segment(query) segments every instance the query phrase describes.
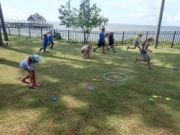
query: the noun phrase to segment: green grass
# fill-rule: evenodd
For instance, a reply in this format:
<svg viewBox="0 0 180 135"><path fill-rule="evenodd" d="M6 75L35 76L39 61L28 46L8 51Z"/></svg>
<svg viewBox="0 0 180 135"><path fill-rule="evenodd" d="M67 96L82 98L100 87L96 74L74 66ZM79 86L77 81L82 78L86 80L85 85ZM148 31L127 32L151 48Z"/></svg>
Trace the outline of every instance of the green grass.
<svg viewBox="0 0 180 135"><path fill-rule="evenodd" d="M29 134L34 135L119 135L180 135L180 54L178 49L162 48L154 50L152 56L153 70L148 70L144 63L138 63L134 64L133 60L138 56L138 49L126 51L126 47L116 47L118 54L114 55L111 51L104 55L101 54L101 48L90 59L86 60L81 57L80 50L81 44L70 44L62 42L56 42L54 49L44 53L39 53L42 57L42 61L37 68L37 79L42 85L40 88L31 90L20 82L17 78L26 75L26 72L20 72L19 68L19 62L33 53L37 53L40 46L40 40L36 38L31 39L23 37L10 37L10 45L4 47L0 47L0 123L0 134L5 135L9 135L16 134L25 135ZM122 84L113 84L103 79L103 74L111 71L123 73L129 75L129 80ZM85 84L90 81L96 89L91 92L86 91ZM156 100L154 103L147 100L151 95L159 95L163 97ZM51 100L54 92L58 92L58 100L57 104L53 104ZM165 100L165 96L171 98L171 101ZM178 67L177 71L172 70L173 67Z"/></svg>

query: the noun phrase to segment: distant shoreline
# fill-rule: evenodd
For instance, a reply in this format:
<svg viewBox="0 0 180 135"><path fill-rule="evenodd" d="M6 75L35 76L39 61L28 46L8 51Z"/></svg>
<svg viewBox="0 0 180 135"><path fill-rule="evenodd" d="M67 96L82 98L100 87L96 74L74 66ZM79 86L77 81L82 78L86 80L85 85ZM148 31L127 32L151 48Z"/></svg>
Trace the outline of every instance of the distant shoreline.
<svg viewBox="0 0 180 135"><path fill-rule="evenodd" d="M106 28L106 31L112 31L116 32L121 31L156 31L157 27L156 25L148 25L132 24L122 24L112 23L108 23L105 28ZM54 28L54 29L61 30L59 29L65 30L69 30L67 29L74 30L73 28L67 28L64 26L60 25L59 26L60 22L48 21L47 23L53 24ZM180 31L180 26L162 26L161 29L161 31ZM8 20L8 19L5 21L16 22L27 22L24 20ZM93 31L100 31L100 28L94 28Z"/></svg>
<svg viewBox="0 0 180 135"><path fill-rule="evenodd" d="M116 32L121 31L155 31L157 30L157 26L153 25L134 25L118 24L107 24L105 28L106 28L106 31L112 31ZM161 29L161 31L180 31L180 26L162 26ZM60 23L53 23L55 29L59 29L66 30L70 29L71 30L75 30L72 28L67 28L64 26L58 24ZM100 28L94 28L93 31L100 31ZM50 23L52 23L51 21Z"/></svg>

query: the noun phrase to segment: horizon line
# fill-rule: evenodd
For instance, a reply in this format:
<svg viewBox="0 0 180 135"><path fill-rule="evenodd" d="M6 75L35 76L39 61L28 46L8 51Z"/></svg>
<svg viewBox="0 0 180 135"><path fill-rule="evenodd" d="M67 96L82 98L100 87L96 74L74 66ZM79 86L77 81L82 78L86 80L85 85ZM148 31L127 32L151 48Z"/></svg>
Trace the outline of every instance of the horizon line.
<svg viewBox="0 0 180 135"><path fill-rule="evenodd" d="M154 27L158 25L152 24L134 24L126 23L126 24L114 22L109 22L111 23L107 23L108 26L108 24L119 25L127 25L134 26L132 25L139 26L153 26ZM19 22L17 21L22 22L27 22L27 20L26 20L12 19L5 19L5 23L7 21L8 23L8 20L11 22L11 21L14 22ZM163 25L162 23L162 27L180 27L180 25ZM56 23L61 23L57 21L52 21L54 20L50 21L47 21L47 23L53 23L51 22Z"/></svg>

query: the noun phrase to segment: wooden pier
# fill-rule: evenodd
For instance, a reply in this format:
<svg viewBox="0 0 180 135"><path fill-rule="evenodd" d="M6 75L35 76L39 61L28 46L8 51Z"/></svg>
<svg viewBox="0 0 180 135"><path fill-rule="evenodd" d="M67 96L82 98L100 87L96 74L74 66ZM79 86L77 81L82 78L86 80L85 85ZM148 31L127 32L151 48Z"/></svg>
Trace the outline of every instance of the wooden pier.
<svg viewBox="0 0 180 135"><path fill-rule="evenodd" d="M52 29L53 28L53 24L47 24L49 23L43 24L35 23L21 22L5 22L6 27L11 28L45 28ZM1 27L1 22L0 25Z"/></svg>

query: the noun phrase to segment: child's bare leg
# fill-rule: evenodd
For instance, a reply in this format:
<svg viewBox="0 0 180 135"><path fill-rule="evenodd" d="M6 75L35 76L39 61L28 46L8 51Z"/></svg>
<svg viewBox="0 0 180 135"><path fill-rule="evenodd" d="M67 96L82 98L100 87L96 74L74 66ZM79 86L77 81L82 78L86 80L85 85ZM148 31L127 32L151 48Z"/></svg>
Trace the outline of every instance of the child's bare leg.
<svg viewBox="0 0 180 135"><path fill-rule="evenodd" d="M143 61L146 62L146 60L137 58L135 59L135 63L139 61Z"/></svg>
<svg viewBox="0 0 180 135"><path fill-rule="evenodd" d="M139 48L139 52L141 52L141 47L140 46L136 46Z"/></svg>
<svg viewBox="0 0 180 135"><path fill-rule="evenodd" d="M107 51L109 51L108 45L106 44Z"/></svg>
<svg viewBox="0 0 180 135"><path fill-rule="evenodd" d="M40 48L39 51L40 53L43 48Z"/></svg>
<svg viewBox="0 0 180 135"><path fill-rule="evenodd" d="M87 53L87 57L89 58L90 52L89 50Z"/></svg>
<svg viewBox="0 0 180 135"><path fill-rule="evenodd" d="M148 68L151 69L152 69L150 60L149 58L147 62L148 64Z"/></svg>
<svg viewBox="0 0 180 135"><path fill-rule="evenodd" d="M87 57L87 55L84 51L83 56L85 60Z"/></svg>
<svg viewBox="0 0 180 135"><path fill-rule="evenodd" d="M30 84L33 84L33 78L32 71L29 72Z"/></svg>
<svg viewBox="0 0 180 135"><path fill-rule="evenodd" d="M114 53L116 52L113 44L112 49Z"/></svg>
<svg viewBox="0 0 180 135"><path fill-rule="evenodd" d="M21 80L24 81L25 81L31 76L27 75L26 77Z"/></svg>
<svg viewBox="0 0 180 135"><path fill-rule="evenodd" d="M103 53L105 53L105 47L103 45L102 52Z"/></svg>
<svg viewBox="0 0 180 135"><path fill-rule="evenodd" d="M44 49L44 52L46 52L46 47L42 48Z"/></svg>
<svg viewBox="0 0 180 135"><path fill-rule="evenodd" d="M94 53L96 50L96 49L101 48L99 46L93 49Z"/></svg>
<svg viewBox="0 0 180 135"><path fill-rule="evenodd" d="M132 46L134 47L130 47L130 49L136 49L136 46Z"/></svg>
<svg viewBox="0 0 180 135"><path fill-rule="evenodd" d="M32 74L33 84L36 84L35 73L35 71L32 71Z"/></svg>
<svg viewBox="0 0 180 135"><path fill-rule="evenodd" d="M134 47L127 47L127 49L136 49L136 46L132 46Z"/></svg>
<svg viewBox="0 0 180 135"><path fill-rule="evenodd" d="M36 84L35 75L35 71L31 71L29 72L30 80L31 85L32 84Z"/></svg>
<svg viewBox="0 0 180 135"><path fill-rule="evenodd" d="M49 48L53 49L54 44L53 40L51 43L51 47Z"/></svg>

